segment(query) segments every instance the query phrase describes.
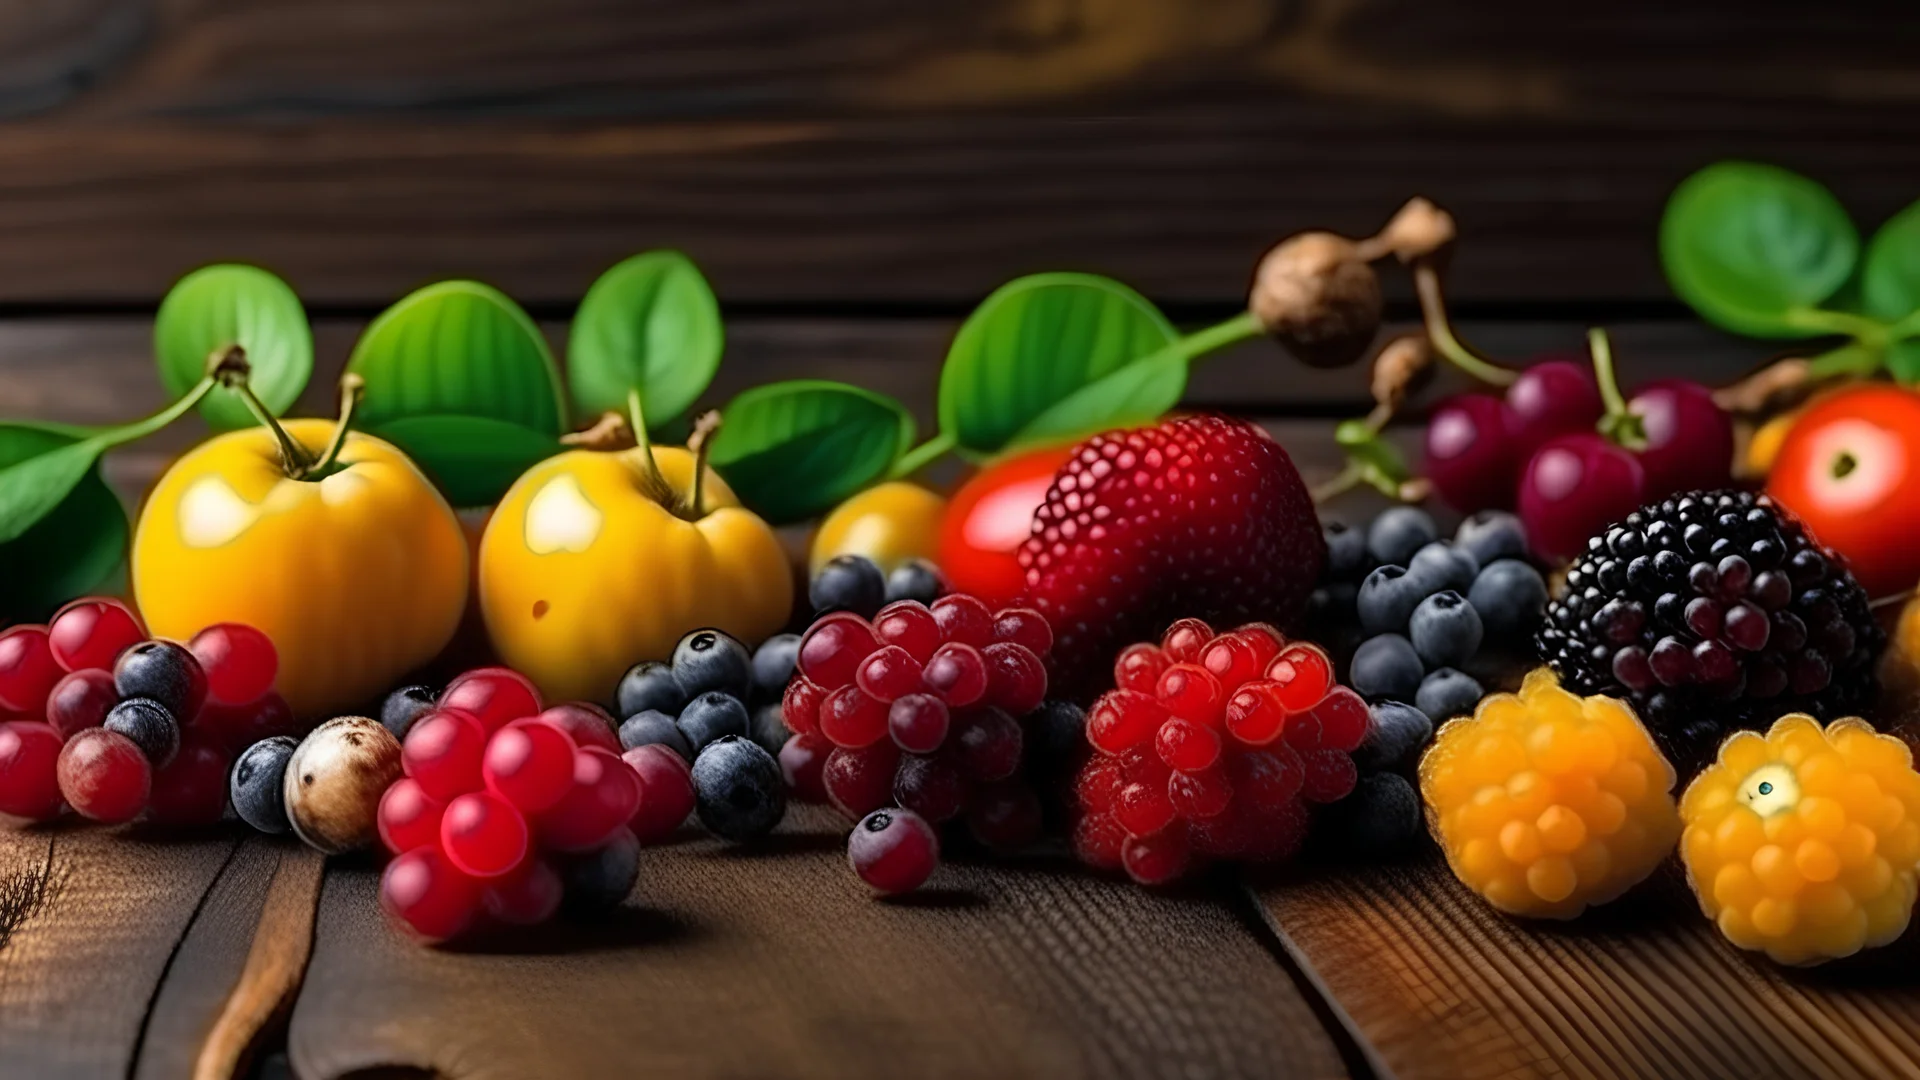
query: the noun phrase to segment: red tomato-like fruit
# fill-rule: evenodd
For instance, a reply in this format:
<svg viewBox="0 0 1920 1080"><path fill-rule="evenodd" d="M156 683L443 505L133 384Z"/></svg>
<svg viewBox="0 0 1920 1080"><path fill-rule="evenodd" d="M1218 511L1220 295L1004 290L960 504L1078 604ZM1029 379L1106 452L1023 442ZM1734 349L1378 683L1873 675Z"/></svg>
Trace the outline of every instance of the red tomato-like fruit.
<svg viewBox="0 0 1920 1080"><path fill-rule="evenodd" d="M1891 385L1859 385L1819 398L1806 409L1787 434L1769 476L1767 490L1774 499L1797 515L1819 541L1843 555L1870 596L1883 596L1911 588L1920 580L1920 547L1911 541L1920 531L1920 395Z"/></svg>
<svg viewBox="0 0 1920 1080"><path fill-rule="evenodd" d="M1057 471L1072 456L1072 445L1024 452L981 470L958 489L949 502L942 524L938 560L952 591L975 596L995 608L1012 603L1025 592L1025 576L1016 555L1030 534L1033 514L1042 503Z"/></svg>

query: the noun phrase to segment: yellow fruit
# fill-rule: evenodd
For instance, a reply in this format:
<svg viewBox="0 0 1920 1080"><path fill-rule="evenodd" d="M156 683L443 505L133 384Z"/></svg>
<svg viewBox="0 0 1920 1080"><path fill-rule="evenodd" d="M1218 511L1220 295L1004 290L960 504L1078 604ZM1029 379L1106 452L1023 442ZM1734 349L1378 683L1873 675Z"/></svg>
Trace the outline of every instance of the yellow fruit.
<svg viewBox="0 0 1920 1080"><path fill-rule="evenodd" d="M1774 416L1754 430L1747 443L1741 462L1741 474L1744 478L1763 479L1768 475L1790 431L1800 415L1799 409Z"/></svg>
<svg viewBox="0 0 1920 1080"><path fill-rule="evenodd" d="M791 564L773 531L763 520L741 507L733 493L710 468L696 486L696 453L682 448L638 448L616 452L573 450L535 465L501 498L480 544L479 598L491 641L504 662L531 678L549 700L609 701L622 674L637 661L668 661L679 639L693 630L717 627L752 646L780 629L790 614L793 586ZM700 511L690 510L698 486Z"/></svg>
<svg viewBox="0 0 1920 1080"><path fill-rule="evenodd" d="M828 560L841 555L861 555L873 560L885 574L912 558L933 559L938 547L939 533L946 502L940 495L913 483L895 481L869 488L844 501L822 520L812 540L809 558L809 577L818 573Z"/></svg>
<svg viewBox="0 0 1920 1080"><path fill-rule="evenodd" d="M1789 714L1764 734L1740 731L1723 744L1716 761L1689 785L1679 807L1685 826L1681 857L1702 909L1738 947L1763 952L1784 964L1815 964L1895 941L1907 927L1920 875L1920 828L1911 820L1920 814L1920 779L1906 744L1849 717L1824 728L1806 714Z"/></svg>
<svg viewBox="0 0 1920 1080"><path fill-rule="evenodd" d="M1581 699L1562 689L1544 667L1529 674L1519 694L1485 697L1474 714L1444 724L1418 770L1429 822L1457 878L1496 907L1514 915L1565 919L1615 898L1654 871L1681 833L1671 789L1675 775L1631 710L1621 701L1600 697Z"/></svg>
<svg viewBox="0 0 1920 1080"><path fill-rule="evenodd" d="M460 525L445 501L402 451L372 436L350 432L339 455L340 470L315 481L291 478L272 432L254 427L217 436L185 455L161 478L142 510L130 557L134 594L148 627L157 636L185 640L209 625L232 621L254 626L272 638L280 658L277 688L298 715L313 719L372 702L404 674L430 661L451 639L465 607L468 556ZM336 431L332 420L284 421L285 432L317 460Z"/></svg>

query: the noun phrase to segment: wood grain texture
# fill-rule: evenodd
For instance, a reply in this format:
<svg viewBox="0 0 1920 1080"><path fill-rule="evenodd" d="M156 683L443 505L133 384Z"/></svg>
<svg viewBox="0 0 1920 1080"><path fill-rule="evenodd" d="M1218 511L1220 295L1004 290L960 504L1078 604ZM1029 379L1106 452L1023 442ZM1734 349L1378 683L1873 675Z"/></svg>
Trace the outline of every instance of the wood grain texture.
<svg viewBox="0 0 1920 1080"><path fill-rule="evenodd" d="M1713 931L1672 867L1627 898L1567 925L1526 923L1503 917L1459 885L1436 854L1404 865L1308 873L1255 885L1252 892L1290 952L1330 994L1351 1029L1388 1073L1405 1080L1427 1077L1473 1080L1526 1077L1669 1078L1920 1077L1920 986L1910 977L1920 948L1912 935L1887 949L1809 972L1781 969L1733 949Z"/></svg>
<svg viewBox="0 0 1920 1080"><path fill-rule="evenodd" d="M606 925L530 932L513 952L423 950L392 931L378 909L373 871L341 868L329 874L321 905L314 958L294 1013L289 1045L296 1073L319 1080L385 1067L415 1069L450 1078L595 1075L915 1077L1122 1076L1344 1076L1336 1050L1281 966L1204 886L1168 897L1050 863L945 866L933 889L903 901L875 901L845 865L844 827L827 811L808 807L759 847L729 848L701 836L644 852L637 891Z"/></svg>
<svg viewBox="0 0 1920 1080"><path fill-rule="evenodd" d="M306 297L373 305L436 276L474 274L529 300L572 303L599 270L638 248L673 245L692 253L731 302L970 303L1016 272L1067 267L1116 273L1161 298L1227 303L1243 293L1254 259L1277 237L1310 226L1369 232L1416 190L1454 209L1467 230L1455 290L1466 300L1666 298L1652 244L1657 211L1673 184L1698 165L1729 154L1773 160L1823 176L1871 223L1911 201L1920 159L1914 25L1870 6L1639 0L1550 17L1510 0L1436 6L1409 0L1006 0L941 6L829 0L820 3L573 0L531 6L506 0L279 0L247 5L90 0L72 5L27 4L0 26L0 234L0 302L152 302L183 270L212 259L254 259L285 272Z"/></svg>

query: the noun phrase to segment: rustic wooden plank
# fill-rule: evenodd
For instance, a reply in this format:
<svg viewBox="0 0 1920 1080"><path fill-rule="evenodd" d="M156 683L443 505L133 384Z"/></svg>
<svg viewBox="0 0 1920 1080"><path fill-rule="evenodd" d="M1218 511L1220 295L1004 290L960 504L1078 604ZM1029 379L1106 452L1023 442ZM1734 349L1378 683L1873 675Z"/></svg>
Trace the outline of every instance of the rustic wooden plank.
<svg viewBox="0 0 1920 1080"><path fill-rule="evenodd" d="M507 0L284 0L248 5L153 5L144 0L90 0L0 18L0 235L0 302L151 302L183 268L216 258L254 258L285 271L306 296L375 305L432 276L473 273L536 301L570 303L601 268L641 246L687 248L735 301L971 302L1014 271L1065 266L1113 272L1166 299L1232 301L1266 243L1302 227L1370 230L1416 189L1452 207L1468 229L1455 287L1463 299L1667 298L1654 258L1653 225L1668 189L1697 165L1727 154L1775 160L1822 175L1870 222L1909 202L1920 153L1911 19L1774 0L1629 0L1551 20L1509 0L1435 6L1410 0L1018 0L938 6L833 0L799 6L768 0L714 7L698 0L566 0L532 7Z"/></svg>
<svg viewBox="0 0 1920 1080"><path fill-rule="evenodd" d="M512 943L467 952L421 949L392 931L378 908L373 870L342 867L329 874L322 898L314 956L291 1022L290 1050L298 1075L326 1079L388 1066L460 1079L541 1075L807 1076L1345 1076L1335 1047L1284 970L1223 904L1224 878L1169 895L1091 877L1056 861L947 865L933 890L897 903L874 900L844 865L843 826L827 811L810 807L761 847L733 849L701 836L643 853L640 882L628 904L605 925L530 932Z"/></svg>
<svg viewBox="0 0 1920 1080"><path fill-rule="evenodd" d="M1503 917L1459 885L1435 853L1395 866L1354 867L1258 882L1250 890L1288 951L1329 994L1352 1033L1390 1074L1405 1080L1422 1078L1587 1077L1707 1078L1920 1076L1920 990L1908 976L1920 945L1912 935L1884 950L1810 972L1782 969L1739 952L1714 933L1672 866L1631 896L1567 925L1530 923Z"/></svg>

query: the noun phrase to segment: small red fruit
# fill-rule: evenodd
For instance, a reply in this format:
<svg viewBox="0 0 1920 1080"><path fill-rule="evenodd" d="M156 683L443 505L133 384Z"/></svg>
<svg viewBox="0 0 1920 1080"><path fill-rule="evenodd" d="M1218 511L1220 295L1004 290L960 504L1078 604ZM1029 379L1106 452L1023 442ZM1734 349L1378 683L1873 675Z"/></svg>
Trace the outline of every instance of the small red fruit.
<svg viewBox="0 0 1920 1080"><path fill-rule="evenodd" d="M975 596L995 605L1011 603L1025 593L1026 575L1017 555L1031 533L1034 511L1043 503L1057 470L1072 456L1072 447L1054 447L1016 455L982 470L960 487L950 501L942 524L937 560L954 590Z"/></svg>
<svg viewBox="0 0 1920 1080"><path fill-rule="evenodd" d="M37 720L43 717L48 696L64 673L52 654L46 627L22 624L0 632L0 708Z"/></svg>
<svg viewBox="0 0 1920 1080"><path fill-rule="evenodd" d="M1637 390L1627 404L1628 411L1640 417L1647 444L1636 453L1646 475L1644 498L1651 501L1676 493L1723 488L1730 483L1735 440L1732 419L1715 402L1710 388L1690 380L1670 379L1653 381Z"/></svg>
<svg viewBox="0 0 1920 1080"><path fill-rule="evenodd" d="M1778 503L1799 517L1818 541L1846 558L1855 577L1872 597L1906 591L1920 581L1920 546L1912 541L1920 528L1920 394L1883 384L1861 384L1816 399L1789 429L1769 475L1767 491Z"/></svg>
<svg viewBox="0 0 1920 1080"><path fill-rule="evenodd" d="M672 836L694 810L695 794L688 764L673 751L658 743L634 748L621 756L639 778L641 795L639 804L627 826L643 844L659 842Z"/></svg>
<svg viewBox="0 0 1920 1080"><path fill-rule="evenodd" d="M539 695L529 679L512 669L501 667L490 667L469 671L455 678L437 701L440 708L464 710L478 720L489 735L515 720L539 714L543 710Z"/></svg>
<svg viewBox="0 0 1920 1080"><path fill-rule="evenodd" d="M1630 452L1595 433L1565 435L1548 442L1530 459L1520 482L1518 508L1534 552L1548 561L1563 562L1582 552L1588 539L1642 505L1646 473L1637 458Z"/></svg>
<svg viewBox="0 0 1920 1080"><path fill-rule="evenodd" d="M1511 506L1517 463L1526 460L1517 450L1509 428L1511 417L1501 400L1489 394L1475 393L1455 396L1437 404L1429 420L1424 440L1425 458L1422 471L1444 502L1463 513Z"/></svg>
<svg viewBox="0 0 1920 1080"><path fill-rule="evenodd" d="M458 936L470 926L481 905L481 885L461 871L435 846L424 846L409 851L390 862L382 875L380 897L382 908L411 932L429 942L441 942Z"/></svg>
<svg viewBox="0 0 1920 1080"><path fill-rule="evenodd" d="M56 614L49 627L51 647L55 658L66 671L77 671L91 668L112 669L122 651L146 639L146 631L136 616L120 601L104 598L85 598L69 603Z"/></svg>
<svg viewBox="0 0 1920 1080"><path fill-rule="evenodd" d="M57 774L57 764L62 752L62 736L48 724L23 721L0 722L0 814L31 821L49 820L58 814L62 800Z"/></svg>

